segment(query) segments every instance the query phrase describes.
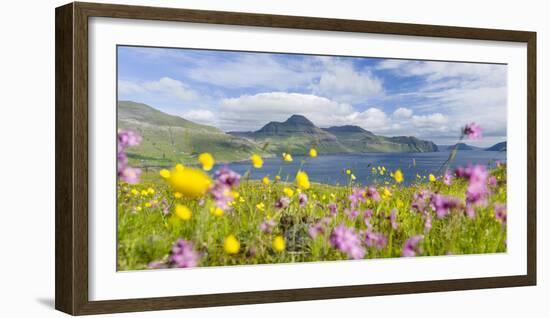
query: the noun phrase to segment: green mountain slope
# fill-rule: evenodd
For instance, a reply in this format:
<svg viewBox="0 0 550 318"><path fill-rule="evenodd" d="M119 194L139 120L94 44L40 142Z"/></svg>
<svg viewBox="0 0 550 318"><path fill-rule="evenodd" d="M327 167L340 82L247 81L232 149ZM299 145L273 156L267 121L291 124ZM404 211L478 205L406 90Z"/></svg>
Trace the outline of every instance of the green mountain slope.
<svg viewBox="0 0 550 318"><path fill-rule="evenodd" d="M254 141L268 144L267 150L276 153L286 152L302 154L307 152L310 147L315 147L322 153L367 152L426 152L439 151L434 143L416 138L403 136L393 137L378 136L360 127L351 125L319 128L305 117L300 115L293 115L284 122L271 122L255 132L230 132L230 134Z"/></svg>
<svg viewBox="0 0 550 318"><path fill-rule="evenodd" d="M338 141L353 152L429 152L438 151L437 146L431 142L418 139L419 138L406 136L390 137L379 136L360 127L351 125L339 126L324 128L325 131L329 132L337 137Z"/></svg>
<svg viewBox="0 0 550 318"><path fill-rule="evenodd" d="M293 115L284 122L270 122L256 132L230 132L230 134L252 140L258 143L267 145L266 151L278 154L285 152L296 154L305 154L312 146L322 153L330 153L347 152L351 151L341 144L335 136L317 127L305 117L300 115Z"/></svg>
<svg viewBox="0 0 550 318"><path fill-rule="evenodd" d="M176 162L189 163L196 163L196 156L203 152L210 152L217 160L226 162L246 159L253 153L262 153L261 149L255 144L245 139L229 135L218 129L210 126L197 124L177 116L169 115L144 104L121 100L118 104L118 128L134 129L144 138L139 146L128 148L127 152L132 164L143 166L152 165L169 165Z"/></svg>

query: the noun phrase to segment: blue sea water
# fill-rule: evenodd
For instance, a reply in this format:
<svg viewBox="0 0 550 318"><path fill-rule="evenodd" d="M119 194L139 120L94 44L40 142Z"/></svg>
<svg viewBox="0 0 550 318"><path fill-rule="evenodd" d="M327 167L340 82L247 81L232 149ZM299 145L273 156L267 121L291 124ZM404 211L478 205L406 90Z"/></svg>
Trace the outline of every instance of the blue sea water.
<svg viewBox="0 0 550 318"><path fill-rule="evenodd" d="M229 168L243 175L250 170L251 179L260 179L267 175L272 179L279 174L283 180L292 180L302 164L302 169L308 172L310 181L331 184L347 184L349 176L345 173L345 169L351 169L356 177L356 183L365 185L384 182L389 179L389 172L400 168L405 176L404 184L410 184L415 181L417 174L424 176L431 173L438 174L439 170L449 156L449 151L425 153L375 153L353 154L334 154L320 155L314 158L295 156L293 162L284 162L279 158L265 158L263 167L259 169L251 168L250 161L238 162L227 164ZM451 166L451 170L459 166L465 166L470 163L494 166L497 161L506 162L506 152L473 150L471 151L459 151ZM383 176L371 174L372 167L385 166L387 173Z"/></svg>

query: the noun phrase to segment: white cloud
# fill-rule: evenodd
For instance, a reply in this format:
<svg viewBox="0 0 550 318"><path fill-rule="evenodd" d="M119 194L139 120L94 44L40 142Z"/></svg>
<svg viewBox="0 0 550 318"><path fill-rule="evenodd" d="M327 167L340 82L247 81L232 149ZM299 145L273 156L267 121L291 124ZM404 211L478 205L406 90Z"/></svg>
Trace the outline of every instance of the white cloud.
<svg viewBox="0 0 550 318"><path fill-rule="evenodd" d="M448 122L448 117L440 113L436 113L428 115L416 115L412 116L412 123L416 128L420 128L433 130L437 130L446 131L446 125Z"/></svg>
<svg viewBox="0 0 550 318"><path fill-rule="evenodd" d="M373 96L380 95L383 91L383 82L367 69L360 71L355 70L351 63L346 63L333 59L323 59L325 70L321 75L317 83L312 85L311 87L314 94L330 97L339 101L352 102L364 101Z"/></svg>
<svg viewBox="0 0 550 318"><path fill-rule="evenodd" d="M463 81L481 80L486 85L490 84L497 85L502 85L506 80L506 69L503 65L495 64L469 63L459 63L432 61L400 60L385 60L377 64L377 70L388 70L392 71L399 76L423 76L427 81L432 82L444 79L457 78Z"/></svg>
<svg viewBox="0 0 550 318"><path fill-rule="evenodd" d="M220 112L219 117L224 118L226 129L242 129L245 127L252 130L257 129L264 125L270 121L283 121L293 114L300 114L305 116L318 125L327 125L354 112L351 105L344 103L339 103L326 98L308 94L277 92L270 92L253 95L245 95L235 98L227 98L222 100L220 104Z"/></svg>
<svg viewBox="0 0 550 318"><path fill-rule="evenodd" d="M291 64L289 63L283 64L271 56L266 54L241 54L236 59L224 61L213 61L205 60L185 70L184 73L195 81L221 86L225 88L245 88L260 87L281 90L293 88L300 88L305 85L309 85L312 80L320 74L313 69L303 69L309 65L295 63Z"/></svg>
<svg viewBox="0 0 550 318"><path fill-rule="evenodd" d="M209 110L200 109L198 110L193 110L185 112L181 116L186 119L197 123L209 125L217 125L218 121L217 122L216 116L213 112Z"/></svg>
<svg viewBox="0 0 550 318"><path fill-rule="evenodd" d="M337 102L324 97L308 94L303 94L279 92L271 92L252 95L246 95L236 98L228 98L221 101L219 112L214 113L221 128L225 130L257 130L270 121L283 121L294 114L304 115L319 127L326 127L344 125L356 125L375 133L387 135L408 135L421 136L425 133L447 129L448 118L442 114L412 115L412 110L402 107L392 114L387 114L379 107L370 107L363 111L357 111L351 104Z"/></svg>
<svg viewBox="0 0 550 318"><path fill-rule="evenodd" d="M152 96L155 97L159 97L172 98L176 100L185 102L197 100L200 95L183 82L167 77L163 77L156 81L151 81L137 82L125 80L118 80L118 91L121 99L141 100Z"/></svg>
<svg viewBox="0 0 550 318"><path fill-rule="evenodd" d="M144 90L142 86L136 83L130 81L120 80L118 82L118 93L124 95L140 94L144 92Z"/></svg>
<svg viewBox="0 0 550 318"><path fill-rule="evenodd" d="M148 91L161 93L159 94L171 95L182 101L188 101L197 99L198 95L197 93L182 82L168 77L164 77L156 81L151 81L145 82L141 85Z"/></svg>
<svg viewBox="0 0 550 318"><path fill-rule="evenodd" d="M457 132L465 123L476 122L482 126L486 136L505 138L506 134L507 112L507 69L505 65L472 63L455 63L424 61L386 60L378 63L375 69L389 71L399 77L417 77L421 80L419 88L401 95L402 99L406 95L409 100L416 98L420 99L420 103L413 106L415 112L432 113L440 113L447 117L447 121L432 114L432 118L423 117L415 120L416 125L420 125L429 121L433 124L439 122L448 128L439 130L438 137L443 138L449 141L456 139ZM400 96L397 94L391 97Z"/></svg>
<svg viewBox="0 0 550 318"><path fill-rule="evenodd" d="M411 109L402 107L394 111L392 116L395 118L402 119L409 118L412 116L413 112Z"/></svg>

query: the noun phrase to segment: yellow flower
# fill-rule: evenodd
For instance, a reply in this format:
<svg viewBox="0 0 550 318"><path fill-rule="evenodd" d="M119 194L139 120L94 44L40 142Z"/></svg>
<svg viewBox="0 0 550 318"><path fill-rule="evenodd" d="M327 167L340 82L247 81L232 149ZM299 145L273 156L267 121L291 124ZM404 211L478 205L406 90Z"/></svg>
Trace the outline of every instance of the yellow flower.
<svg viewBox="0 0 550 318"><path fill-rule="evenodd" d="M265 185L269 185L270 181L269 177L268 176L264 176L262 180L263 184Z"/></svg>
<svg viewBox="0 0 550 318"><path fill-rule="evenodd" d="M382 191L382 197L383 199L387 199L391 197L392 195L391 191L386 187L384 187Z"/></svg>
<svg viewBox="0 0 550 318"><path fill-rule="evenodd" d="M318 154L317 153L316 149L312 148L309 151L309 156L313 158L317 157Z"/></svg>
<svg viewBox="0 0 550 318"><path fill-rule="evenodd" d="M150 186L147 190L148 193L150 194L154 194L155 192L156 191L152 188Z"/></svg>
<svg viewBox="0 0 550 318"><path fill-rule="evenodd" d="M141 206L137 206L135 209L138 211L141 211L142 209L142 207Z"/></svg>
<svg viewBox="0 0 550 318"><path fill-rule="evenodd" d="M139 193L136 189L132 189L131 192L134 196L140 195L139 194Z"/></svg>
<svg viewBox="0 0 550 318"><path fill-rule="evenodd" d="M140 194L142 195L140 196L147 196L148 194L149 193L145 190L141 190Z"/></svg>
<svg viewBox="0 0 550 318"><path fill-rule="evenodd" d="M354 174L351 174L351 180L356 180L356 178Z"/></svg>
<svg viewBox="0 0 550 318"><path fill-rule="evenodd" d="M346 169L346 171L345 171L347 175L351 175L351 170L350 169Z"/></svg>
<svg viewBox="0 0 550 318"><path fill-rule="evenodd" d="M183 197L190 198L195 198L202 197L206 193L210 186L212 181L209 176L199 169L193 168L184 168L180 165L182 168L178 168L178 166L171 172L171 176L167 180L171 187L174 192L180 193Z"/></svg>
<svg viewBox="0 0 550 318"><path fill-rule="evenodd" d="M288 162L292 162L293 160L292 156L290 155L292 154L287 153L283 153L283 160Z"/></svg>
<svg viewBox="0 0 550 318"><path fill-rule="evenodd" d="M430 182L435 182L436 181L436 177L432 174L430 174L429 177Z"/></svg>
<svg viewBox="0 0 550 318"><path fill-rule="evenodd" d="M213 167L215 163L215 161L213 157L210 153L201 153L198 158L198 160L201 164L203 169L206 171L210 171Z"/></svg>
<svg viewBox="0 0 550 318"><path fill-rule="evenodd" d="M398 198L396 201L396 204L397 208L402 208L404 205L403 201Z"/></svg>
<svg viewBox="0 0 550 318"><path fill-rule="evenodd" d="M221 208L217 207L211 207L210 210L211 214L215 216L223 216L224 212Z"/></svg>
<svg viewBox="0 0 550 318"><path fill-rule="evenodd" d="M265 209L265 204L262 202L261 202L257 204L256 207L259 210L263 212Z"/></svg>
<svg viewBox="0 0 550 318"><path fill-rule="evenodd" d="M177 204L174 211L176 216L185 221L190 220L192 215L192 214L191 210L187 207L183 205Z"/></svg>
<svg viewBox="0 0 550 318"><path fill-rule="evenodd" d="M153 205L149 202L146 202L145 205L145 207L149 208L150 207Z"/></svg>
<svg viewBox="0 0 550 318"><path fill-rule="evenodd" d="M263 165L263 160L260 155L254 154L253 154L250 159L254 168L261 168Z"/></svg>
<svg viewBox="0 0 550 318"><path fill-rule="evenodd" d="M310 188L310 182L307 173L299 170L296 176L296 184L299 189L301 189L306 190Z"/></svg>
<svg viewBox="0 0 550 318"><path fill-rule="evenodd" d="M175 192L174 195L175 198L178 199L182 198L183 197L181 193L177 192Z"/></svg>
<svg viewBox="0 0 550 318"><path fill-rule="evenodd" d="M179 172L184 170L185 169L183 165L181 164L176 164L175 169L175 170Z"/></svg>
<svg viewBox="0 0 550 318"><path fill-rule="evenodd" d="M170 171L166 169L161 169L159 173L162 178L166 179L170 178Z"/></svg>
<svg viewBox="0 0 550 318"><path fill-rule="evenodd" d="M234 199L236 199L240 197L240 196L239 192L235 191L232 191L231 194Z"/></svg>
<svg viewBox="0 0 550 318"><path fill-rule="evenodd" d="M225 238L223 245L224 251L228 254L236 254L238 253L240 248L240 244L237 238L233 235L230 235Z"/></svg>
<svg viewBox="0 0 550 318"><path fill-rule="evenodd" d="M284 236L279 235L274 238L272 242L272 246L275 251L280 252L284 251L285 249L286 244L285 243L285 239L282 237Z"/></svg>
<svg viewBox="0 0 550 318"><path fill-rule="evenodd" d="M404 181L404 177L402 172L401 169L397 169L394 174L394 178L397 183L402 183Z"/></svg>
<svg viewBox="0 0 550 318"><path fill-rule="evenodd" d="M285 187L283 190L284 194L288 196L288 197L292 197L294 193L294 191L292 189L288 188Z"/></svg>
<svg viewBox="0 0 550 318"><path fill-rule="evenodd" d="M281 180L281 178L278 174L275 178L276 183L277 182Z"/></svg>

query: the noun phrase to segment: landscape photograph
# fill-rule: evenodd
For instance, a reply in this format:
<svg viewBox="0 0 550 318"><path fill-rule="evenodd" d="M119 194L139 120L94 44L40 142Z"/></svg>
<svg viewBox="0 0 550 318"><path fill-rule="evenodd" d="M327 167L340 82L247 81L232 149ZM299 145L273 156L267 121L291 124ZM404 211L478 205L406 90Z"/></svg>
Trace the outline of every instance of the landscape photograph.
<svg viewBox="0 0 550 318"><path fill-rule="evenodd" d="M468 254L505 253L507 236L507 65L500 64L366 57L125 46L117 46L117 212L117 271L309 262L344 261L408 257L452 257Z"/></svg>

